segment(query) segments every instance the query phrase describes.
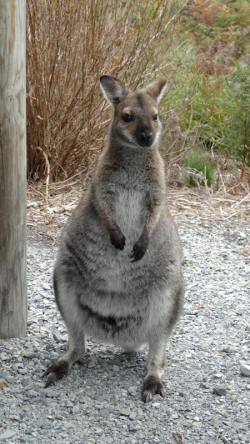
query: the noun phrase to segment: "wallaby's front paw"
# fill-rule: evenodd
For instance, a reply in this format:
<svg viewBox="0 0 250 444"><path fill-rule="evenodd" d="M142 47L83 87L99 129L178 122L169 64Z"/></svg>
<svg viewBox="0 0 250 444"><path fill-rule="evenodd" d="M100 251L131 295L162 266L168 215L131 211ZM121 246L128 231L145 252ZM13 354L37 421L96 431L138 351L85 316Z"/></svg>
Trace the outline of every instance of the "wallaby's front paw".
<svg viewBox="0 0 250 444"><path fill-rule="evenodd" d="M60 379L68 373L69 369L69 365L67 361L63 359L62 359L55 362L48 367L44 374L45 377L46 375L46 380L45 387L47 387L55 382L55 381Z"/></svg>
<svg viewBox="0 0 250 444"><path fill-rule="evenodd" d="M163 385L160 379L154 376L148 376L144 381L142 389L142 399L144 402L148 402L152 400L154 394L159 394L163 397Z"/></svg>
<svg viewBox="0 0 250 444"><path fill-rule="evenodd" d="M148 235L144 233L143 233L141 237L139 239L135 244L131 253L130 258L133 260L130 262L134 262L139 260L145 255L148 245Z"/></svg>
<svg viewBox="0 0 250 444"><path fill-rule="evenodd" d="M126 241L124 236L121 231L116 230L112 230L110 233L110 238L112 245L113 245L118 249L123 250L125 245L125 241Z"/></svg>

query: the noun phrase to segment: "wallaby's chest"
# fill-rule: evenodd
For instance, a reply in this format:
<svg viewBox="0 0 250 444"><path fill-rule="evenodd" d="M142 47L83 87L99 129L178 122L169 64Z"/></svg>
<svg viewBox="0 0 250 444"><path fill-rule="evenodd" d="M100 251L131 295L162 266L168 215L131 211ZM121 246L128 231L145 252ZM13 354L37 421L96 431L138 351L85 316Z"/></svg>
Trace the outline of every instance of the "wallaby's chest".
<svg viewBox="0 0 250 444"><path fill-rule="evenodd" d="M136 190L131 188L118 187L115 196L115 218L117 223L121 229L127 239L132 243L136 241L141 233L142 229L143 229L144 219L145 193L140 190Z"/></svg>
<svg viewBox="0 0 250 444"><path fill-rule="evenodd" d="M141 165L135 164L128 167L120 167L118 171L110 179L113 192L115 219L116 222L127 239L127 241L132 243L137 241L142 231L144 223L144 217L145 201L148 185L146 176Z"/></svg>

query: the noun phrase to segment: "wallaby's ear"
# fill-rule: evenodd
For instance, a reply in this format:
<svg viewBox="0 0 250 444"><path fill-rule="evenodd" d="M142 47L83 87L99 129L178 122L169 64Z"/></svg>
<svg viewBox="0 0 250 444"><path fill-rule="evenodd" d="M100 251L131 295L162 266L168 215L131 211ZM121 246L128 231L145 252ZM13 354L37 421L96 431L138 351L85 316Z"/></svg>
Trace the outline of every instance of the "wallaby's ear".
<svg viewBox="0 0 250 444"><path fill-rule="evenodd" d="M164 94L167 84L167 80L163 78L152 82L145 88L145 92L155 99L157 102L158 103L159 103Z"/></svg>
<svg viewBox="0 0 250 444"><path fill-rule="evenodd" d="M111 103L115 105L121 102L125 95L125 90L122 84L118 80L113 77L104 75L100 77L100 82L101 88L105 98Z"/></svg>

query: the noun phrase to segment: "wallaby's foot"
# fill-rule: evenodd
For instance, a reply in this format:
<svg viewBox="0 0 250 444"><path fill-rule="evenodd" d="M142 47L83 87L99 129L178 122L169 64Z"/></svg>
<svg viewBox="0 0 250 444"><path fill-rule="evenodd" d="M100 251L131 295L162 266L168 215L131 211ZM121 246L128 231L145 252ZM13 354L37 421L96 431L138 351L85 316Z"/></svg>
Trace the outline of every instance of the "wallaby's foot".
<svg viewBox="0 0 250 444"><path fill-rule="evenodd" d="M163 385L160 379L161 378L159 378L155 376L151 375L145 378L142 389L142 399L144 402L148 402L152 400L154 394L159 394L163 397Z"/></svg>
<svg viewBox="0 0 250 444"><path fill-rule="evenodd" d="M46 378L45 388L54 383L58 380L62 378L69 373L69 362L64 359L59 359L59 360L50 365L45 372L44 375Z"/></svg>

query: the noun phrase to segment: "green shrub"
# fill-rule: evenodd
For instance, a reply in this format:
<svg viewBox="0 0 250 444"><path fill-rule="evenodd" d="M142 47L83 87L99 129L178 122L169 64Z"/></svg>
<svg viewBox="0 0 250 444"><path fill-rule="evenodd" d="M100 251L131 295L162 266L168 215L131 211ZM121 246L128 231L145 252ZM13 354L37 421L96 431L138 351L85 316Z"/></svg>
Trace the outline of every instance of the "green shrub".
<svg viewBox="0 0 250 444"><path fill-rule="evenodd" d="M250 146L249 133L247 129L249 125L249 115L250 67L242 62L235 62L228 75L207 75L201 71L197 61L198 57L189 41L182 48L178 47L178 54L174 54L173 59L179 68L166 98L163 103L163 107L166 114L172 109L177 111L181 130L186 140L184 151L190 147L190 143L188 133L193 134L194 132L198 134L200 143L206 148L212 149L213 151L230 158L234 158L250 166L250 150L246 148ZM171 143L168 139L169 131L167 131L163 142L167 148ZM247 153L244 160L244 148ZM178 58L183 55L182 61Z"/></svg>
<svg viewBox="0 0 250 444"><path fill-rule="evenodd" d="M212 186L214 175L215 170L215 166L211 159L208 157L207 153L203 152L201 148L197 148L189 151L184 158L183 163L187 170L187 183L189 186L206 185L210 188Z"/></svg>
<svg viewBox="0 0 250 444"><path fill-rule="evenodd" d="M225 106L224 132L225 136L223 145L225 150L235 156L238 160L245 161L248 166L250 166L250 133L248 129L249 127L250 103L250 66L244 63L236 62L234 72L226 80L228 94L225 100L224 106ZM244 149L246 149L246 157L244 160Z"/></svg>
<svg viewBox="0 0 250 444"><path fill-rule="evenodd" d="M247 56L248 47L246 22L248 2L238 0L226 2L218 0L207 2L200 0L193 0L190 5L183 13L183 41L173 53L173 62L179 68L173 84L164 104L167 111L174 108L178 114L180 125L185 141L184 151L193 146L189 140L188 134L199 134L199 140L203 147L208 148L228 158L233 158L242 161L242 169L245 163L250 167L249 133L247 129L249 125L249 113L250 69Z"/></svg>

